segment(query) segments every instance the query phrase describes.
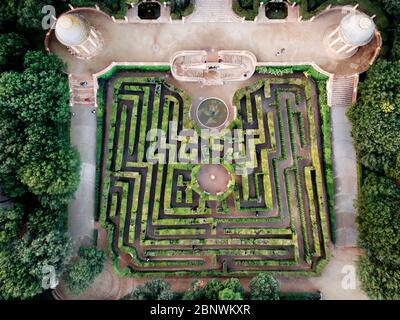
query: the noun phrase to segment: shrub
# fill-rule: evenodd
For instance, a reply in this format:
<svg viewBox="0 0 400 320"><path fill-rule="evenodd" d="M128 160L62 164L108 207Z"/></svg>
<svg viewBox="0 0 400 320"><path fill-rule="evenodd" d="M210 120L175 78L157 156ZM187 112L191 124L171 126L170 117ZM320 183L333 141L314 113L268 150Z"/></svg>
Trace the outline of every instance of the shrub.
<svg viewBox="0 0 400 320"><path fill-rule="evenodd" d="M24 37L18 34L14 33L4 34L0 35L0 72L16 68L21 64L23 56L26 50L27 43Z"/></svg>
<svg viewBox="0 0 400 320"><path fill-rule="evenodd" d="M174 296L171 290L170 284L164 280L159 279L155 279L147 282L143 285L139 285L139 286L135 288L129 297L130 300L172 300Z"/></svg>
<svg viewBox="0 0 400 320"><path fill-rule="evenodd" d="M79 295L87 289L93 282L98 275L103 271L105 259L105 255L104 252L95 248L87 248L81 247L79 251L79 259L73 262L67 271L65 277L65 281L67 288L71 293L75 295Z"/></svg>
<svg viewBox="0 0 400 320"><path fill-rule="evenodd" d="M249 282L249 286L252 300L279 300L279 283L271 276L265 273L261 273L255 277Z"/></svg>
<svg viewBox="0 0 400 320"><path fill-rule="evenodd" d="M400 61L392 61L380 60L368 71L366 80L360 86L360 97L357 103L349 109L348 116L352 123L352 135L357 153L359 159L363 165L372 170L384 172L389 176L400 179L400 135L398 134L400 117L400 96L397 92L400 85Z"/></svg>
<svg viewBox="0 0 400 320"><path fill-rule="evenodd" d="M400 271L397 265L394 267L378 261L371 256L366 257L360 257L357 263L358 274L359 280L360 278L362 288L370 298L374 299L395 300L400 300Z"/></svg>
<svg viewBox="0 0 400 320"><path fill-rule="evenodd" d="M185 293L182 300L242 300L244 295L244 290L238 279L234 278L230 278L222 282L217 279L213 279L205 285L201 282L197 280L192 281L189 288Z"/></svg>
<svg viewBox="0 0 400 320"><path fill-rule="evenodd" d="M400 217L399 213L400 201L400 190L392 180L388 178L379 176L374 173L370 173L366 178L361 188L357 204L358 212L357 219L360 243L362 247L366 249L370 255L374 256L374 258L382 263L391 264L400 264Z"/></svg>

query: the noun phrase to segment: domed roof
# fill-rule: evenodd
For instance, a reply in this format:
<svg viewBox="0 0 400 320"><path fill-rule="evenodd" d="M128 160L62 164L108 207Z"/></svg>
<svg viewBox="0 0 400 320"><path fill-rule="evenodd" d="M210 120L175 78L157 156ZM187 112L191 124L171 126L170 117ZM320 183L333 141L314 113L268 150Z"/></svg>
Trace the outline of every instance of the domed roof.
<svg viewBox="0 0 400 320"><path fill-rule="evenodd" d="M63 14L57 21L55 31L56 36L58 40L62 43L67 46L73 46L80 45L88 39L90 31L88 24L85 19L77 15L73 14Z"/></svg>
<svg viewBox="0 0 400 320"><path fill-rule="evenodd" d="M350 13L341 20L340 27L340 31L343 38L348 44L356 46L362 46L367 44L371 41L374 36L375 28L375 24L373 20L368 16L364 14L360 13Z"/></svg>

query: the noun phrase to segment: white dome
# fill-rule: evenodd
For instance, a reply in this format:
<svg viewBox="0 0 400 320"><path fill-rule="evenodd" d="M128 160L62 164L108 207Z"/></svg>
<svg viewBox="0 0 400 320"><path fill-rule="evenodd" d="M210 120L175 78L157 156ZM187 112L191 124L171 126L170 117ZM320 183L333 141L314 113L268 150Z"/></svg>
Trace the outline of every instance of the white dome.
<svg viewBox="0 0 400 320"><path fill-rule="evenodd" d="M90 29L85 19L79 16L72 14L63 14L57 21L55 31L56 36L58 40L62 43L67 46L76 46L81 44L87 40L90 33Z"/></svg>
<svg viewBox="0 0 400 320"><path fill-rule="evenodd" d="M364 14L358 13L350 13L341 20L340 27L340 32L344 40L349 44L355 46L362 46L367 44L373 39L375 31L375 24L373 20L368 16Z"/></svg>

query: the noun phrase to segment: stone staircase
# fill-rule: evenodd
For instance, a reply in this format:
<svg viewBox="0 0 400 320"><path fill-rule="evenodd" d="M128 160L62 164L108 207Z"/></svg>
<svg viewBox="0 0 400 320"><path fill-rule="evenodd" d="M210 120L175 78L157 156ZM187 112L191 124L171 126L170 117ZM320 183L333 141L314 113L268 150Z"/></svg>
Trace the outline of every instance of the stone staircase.
<svg viewBox="0 0 400 320"><path fill-rule="evenodd" d="M330 80L328 98L328 102L331 107L348 107L354 103L356 99L356 95L358 82L358 75L347 77L335 77Z"/></svg>
<svg viewBox="0 0 400 320"><path fill-rule="evenodd" d="M73 76L69 78L70 94L70 106L80 106L95 107L95 94L94 83L92 78L85 78Z"/></svg>
<svg viewBox="0 0 400 320"><path fill-rule="evenodd" d="M203 23L212 22L230 22L241 21L241 18L235 15L232 9L232 0L195 0L195 8L193 14L186 19L187 22L205 22Z"/></svg>

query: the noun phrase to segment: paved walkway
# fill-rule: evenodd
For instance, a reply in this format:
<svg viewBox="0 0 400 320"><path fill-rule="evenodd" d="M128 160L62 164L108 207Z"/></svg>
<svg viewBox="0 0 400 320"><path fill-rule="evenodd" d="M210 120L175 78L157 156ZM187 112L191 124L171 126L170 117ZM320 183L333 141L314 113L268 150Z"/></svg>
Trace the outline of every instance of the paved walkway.
<svg viewBox="0 0 400 320"><path fill-rule="evenodd" d="M96 180L96 130L97 123L96 114L92 112L95 110L93 102L91 105L73 105L71 108L71 144L76 147L80 153L81 161L81 179L79 187L75 194L75 198L70 204L68 210L69 214L68 227L70 234L74 242L74 250L78 249L81 244L90 244L93 238L94 220L95 178Z"/></svg>
<svg viewBox="0 0 400 320"><path fill-rule="evenodd" d="M340 247L356 247L357 243L357 228L355 222L356 211L354 205L355 200L357 196L357 166L356 153L352 143L351 132L351 125L346 116L347 108L339 107L331 107L332 144L333 148L333 170L335 190L335 211L336 231L337 241L336 245Z"/></svg>

